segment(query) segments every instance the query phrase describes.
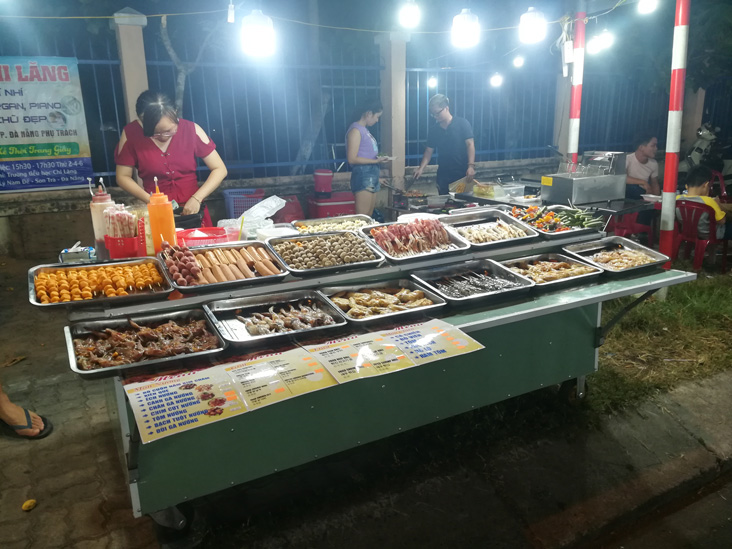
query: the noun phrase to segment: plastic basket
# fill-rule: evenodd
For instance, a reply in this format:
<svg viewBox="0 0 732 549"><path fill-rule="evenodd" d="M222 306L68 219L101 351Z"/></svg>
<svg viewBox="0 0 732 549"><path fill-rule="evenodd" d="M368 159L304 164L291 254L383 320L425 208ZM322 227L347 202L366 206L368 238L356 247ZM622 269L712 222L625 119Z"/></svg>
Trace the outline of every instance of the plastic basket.
<svg viewBox="0 0 732 549"><path fill-rule="evenodd" d="M228 219L236 219L249 208L261 201L264 197L265 193L264 189L228 189L223 191Z"/></svg>
<svg viewBox="0 0 732 549"><path fill-rule="evenodd" d="M178 244L191 247L228 242L229 237L225 228L213 227L207 227L205 228L200 228L183 230L176 233ZM195 231L205 234L207 236L191 236Z"/></svg>

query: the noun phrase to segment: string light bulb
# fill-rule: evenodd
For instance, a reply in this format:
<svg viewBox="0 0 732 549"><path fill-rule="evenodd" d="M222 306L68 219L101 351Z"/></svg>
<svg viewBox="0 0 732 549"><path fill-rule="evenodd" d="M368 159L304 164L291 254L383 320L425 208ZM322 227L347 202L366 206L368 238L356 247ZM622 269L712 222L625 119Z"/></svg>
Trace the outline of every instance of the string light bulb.
<svg viewBox="0 0 732 549"><path fill-rule="evenodd" d="M599 38L602 49L607 49L611 47L614 43L614 35L606 29L604 29L598 38Z"/></svg>
<svg viewBox="0 0 732 549"><path fill-rule="evenodd" d="M436 88L438 83L438 81L436 77L432 76L428 79L427 84L427 86L430 88Z"/></svg>
<svg viewBox="0 0 732 549"><path fill-rule="evenodd" d="M263 14L261 10L253 9L250 15L246 16L242 19L241 40L243 50L245 54L254 57L267 57L274 54L276 47L276 39L273 22L271 18Z"/></svg>
<svg viewBox="0 0 732 549"><path fill-rule="evenodd" d="M526 44L532 44L540 42L546 37L547 29L547 23L543 13L530 6L527 12L520 16L519 31L519 41Z"/></svg>
<svg viewBox="0 0 732 549"><path fill-rule="evenodd" d="M492 87L500 87L503 83L503 77L500 73L495 73L495 74L491 76L489 82Z"/></svg>
<svg viewBox="0 0 732 549"><path fill-rule="evenodd" d="M524 57L520 55L518 55L513 59L513 63L514 67L519 68L520 68L524 65L525 61Z"/></svg>
<svg viewBox="0 0 732 549"><path fill-rule="evenodd" d="M658 5L658 0L639 0L637 8L638 13L645 15L651 13L657 9Z"/></svg>
<svg viewBox="0 0 732 549"><path fill-rule="evenodd" d="M227 23L234 23L235 21L235 8L233 2L233 0L230 0L230 2L228 6L227 17Z"/></svg>
<svg viewBox="0 0 732 549"><path fill-rule="evenodd" d="M465 8L457 15L453 19L453 23L451 32L452 44L458 48L470 48L475 46L479 43L481 31L480 24L478 16L472 13L470 9Z"/></svg>
<svg viewBox="0 0 732 549"><path fill-rule="evenodd" d="M419 7L414 0L406 0L406 3L403 4L398 15L399 22L402 27L411 29L416 27L419 25L421 17L421 12Z"/></svg>

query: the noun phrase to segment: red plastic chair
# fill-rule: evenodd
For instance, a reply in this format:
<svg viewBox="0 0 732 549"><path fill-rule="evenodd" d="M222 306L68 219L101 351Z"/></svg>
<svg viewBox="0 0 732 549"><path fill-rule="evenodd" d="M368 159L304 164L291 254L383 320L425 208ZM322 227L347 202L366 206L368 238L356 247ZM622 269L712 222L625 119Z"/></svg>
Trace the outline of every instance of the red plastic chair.
<svg viewBox="0 0 732 549"><path fill-rule="evenodd" d="M648 246L653 248L654 242L654 232L652 226L641 224L637 222L638 213L636 212L613 217L613 221L608 226L608 232L612 232L617 236L625 237L628 236L641 233L647 233L648 237Z"/></svg>
<svg viewBox="0 0 732 549"><path fill-rule="evenodd" d="M728 203L730 202L729 198L727 194L726 187L723 174L718 171L712 171L711 186L714 187L715 179L719 184L720 193L719 196L720 202L724 203Z"/></svg>
<svg viewBox="0 0 732 549"><path fill-rule="evenodd" d="M728 240L717 240L716 235L717 225L713 208L705 204L689 200L679 199L676 203L677 214L680 219L680 228L674 245L673 260L677 257L682 242L686 242L686 250L685 257L689 259L692 243L694 247L694 257L693 268L697 271L701 270L704 256L709 245L715 245L721 242L723 252L721 269L722 273L726 273L726 262L728 250ZM698 230L699 220L705 212L709 218L709 236L705 239L699 237Z"/></svg>

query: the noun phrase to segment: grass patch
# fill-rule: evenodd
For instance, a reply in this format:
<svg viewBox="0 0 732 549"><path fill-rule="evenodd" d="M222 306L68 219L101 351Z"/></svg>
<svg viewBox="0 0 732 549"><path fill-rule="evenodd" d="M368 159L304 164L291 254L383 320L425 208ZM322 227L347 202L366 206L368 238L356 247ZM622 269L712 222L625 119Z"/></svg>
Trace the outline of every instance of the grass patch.
<svg viewBox="0 0 732 549"><path fill-rule="evenodd" d="M588 396L588 406L599 413L611 413L660 391L667 391L684 381L705 378L732 367L732 277L723 275L712 276L702 273L696 281L671 287L665 302L652 298L634 309L611 331L599 353L599 371L590 378L592 389ZM606 303L603 313L603 324L607 321L633 298L624 298Z"/></svg>

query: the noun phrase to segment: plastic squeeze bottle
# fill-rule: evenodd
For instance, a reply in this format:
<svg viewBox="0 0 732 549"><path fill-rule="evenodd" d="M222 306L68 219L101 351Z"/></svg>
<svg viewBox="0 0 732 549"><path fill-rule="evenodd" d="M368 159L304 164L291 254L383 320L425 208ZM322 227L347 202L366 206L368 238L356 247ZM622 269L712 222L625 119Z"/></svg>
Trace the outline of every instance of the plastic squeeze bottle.
<svg viewBox="0 0 732 549"><path fill-rule="evenodd" d="M156 177L156 192L151 195L148 207L150 227L155 253L162 251L162 241L165 240L171 245L176 245L176 235L174 217L172 204L164 193L160 192L158 186Z"/></svg>
<svg viewBox="0 0 732 549"><path fill-rule="evenodd" d="M92 181L90 177L88 180L92 199L90 206L95 242L96 255L98 259L105 260L111 258L105 244L105 231L104 210L109 207L115 204L112 200L110 195L107 193L101 178L99 180L99 184L96 194L91 191Z"/></svg>

